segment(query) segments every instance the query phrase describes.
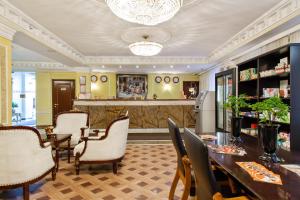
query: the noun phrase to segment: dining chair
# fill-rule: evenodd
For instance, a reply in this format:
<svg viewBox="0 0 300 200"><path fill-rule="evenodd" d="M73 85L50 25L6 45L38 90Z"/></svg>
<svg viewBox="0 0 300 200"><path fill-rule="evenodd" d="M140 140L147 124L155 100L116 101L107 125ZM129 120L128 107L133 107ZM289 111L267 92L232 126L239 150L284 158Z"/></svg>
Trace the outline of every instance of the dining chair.
<svg viewBox="0 0 300 200"><path fill-rule="evenodd" d="M68 111L57 114L55 122L56 126L54 127L52 132L56 134L72 134L71 141L71 148L73 148L79 143L82 136L83 136L87 137L89 133L89 115L87 112L79 111Z"/></svg>
<svg viewBox="0 0 300 200"><path fill-rule="evenodd" d="M7 126L5 127L0 127L0 190L5 189L12 189L20 187L23 187L23 196L24 200L29 200L29 185L38 181L50 173L52 173L52 179L55 180L56 176L56 172L55 163L54 159L52 155L52 148L49 142L43 144L40 134L36 129L29 127L22 126L14 127Z"/></svg>
<svg viewBox="0 0 300 200"><path fill-rule="evenodd" d="M177 168L175 174L175 176L173 180L169 194L169 200L173 200L174 198L174 194L179 180L180 178L184 185L184 190L182 195L181 200L185 200L188 199L189 195L194 196L195 194L195 182L193 176L189 179L184 175L186 174L183 163L182 158L187 155L182 139L181 134L178 127L174 121L170 118L168 118L168 123L169 131L172 141L173 144L177 154Z"/></svg>
<svg viewBox="0 0 300 200"><path fill-rule="evenodd" d="M202 199L209 200L248 200L248 198L244 196L229 198L224 198L220 191L215 178L209 158L207 145L193 132L189 129L184 129L184 142L186 147L187 155L183 159L184 166L189 172L189 169L193 168L194 172L196 187L196 196L197 200L204 200ZM190 174L185 175L190 177Z"/></svg>
<svg viewBox="0 0 300 200"><path fill-rule="evenodd" d="M113 170L114 174L117 174L117 167L119 162L121 162L125 154L129 125L129 119L128 115L123 117L119 118L110 123L110 124L106 130L105 135L98 137L83 137L82 140L84 141L75 146L74 151L76 172L77 176L79 173L81 164L94 164L113 163Z"/></svg>

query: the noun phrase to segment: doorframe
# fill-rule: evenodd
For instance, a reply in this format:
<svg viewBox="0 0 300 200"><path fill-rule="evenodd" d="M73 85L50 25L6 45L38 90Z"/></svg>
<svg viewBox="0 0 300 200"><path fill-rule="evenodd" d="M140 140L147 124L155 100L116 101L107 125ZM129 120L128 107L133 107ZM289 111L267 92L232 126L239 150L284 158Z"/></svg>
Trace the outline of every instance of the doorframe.
<svg viewBox="0 0 300 200"><path fill-rule="evenodd" d="M52 124L55 125L55 122L56 116L54 116L54 108L53 104L54 100L54 85L55 81L60 81L73 82L73 86L72 89L73 93L72 95L73 97L72 102L75 98L76 96L75 92L76 94L76 79L52 79L51 92L52 98L51 105L52 109L51 107L52 115Z"/></svg>
<svg viewBox="0 0 300 200"><path fill-rule="evenodd" d="M218 126L217 121L218 123L217 100L218 94L217 85L218 87L217 80L218 78L223 77L224 82L225 84L225 76L230 75L232 75L232 86L233 84L232 92L235 97L236 95L236 80L237 70L236 68L232 68L225 71L220 72L216 74L215 75L215 127L216 131L218 131L225 132L226 126L226 125L227 124L223 123L223 129L220 129ZM224 108L223 110L223 121L225 122L226 120L226 112ZM223 93L225 96L225 85L223 88ZM225 104L226 99L223 99L223 100Z"/></svg>

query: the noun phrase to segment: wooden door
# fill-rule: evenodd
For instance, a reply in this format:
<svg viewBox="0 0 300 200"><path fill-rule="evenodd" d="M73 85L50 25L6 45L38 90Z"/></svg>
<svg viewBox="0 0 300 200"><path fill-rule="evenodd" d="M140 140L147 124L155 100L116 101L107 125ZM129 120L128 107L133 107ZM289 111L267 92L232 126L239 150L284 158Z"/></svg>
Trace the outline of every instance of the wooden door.
<svg viewBox="0 0 300 200"><path fill-rule="evenodd" d="M63 112L72 110L73 104L73 100L75 97L75 80L53 80L52 83L52 98L53 122L55 122L55 118L57 114Z"/></svg>

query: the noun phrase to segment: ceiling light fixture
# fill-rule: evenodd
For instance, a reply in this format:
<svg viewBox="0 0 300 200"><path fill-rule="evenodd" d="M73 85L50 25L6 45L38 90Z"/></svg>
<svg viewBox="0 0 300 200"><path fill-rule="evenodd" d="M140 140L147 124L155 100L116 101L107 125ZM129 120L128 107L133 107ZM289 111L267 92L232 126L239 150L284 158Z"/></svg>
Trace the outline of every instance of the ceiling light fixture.
<svg viewBox="0 0 300 200"><path fill-rule="evenodd" d="M137 70L139 67L139 65L136 65Z"/></svg>
<svg viewBox="0 0 300 200"><path fill-rule="evenodd" d="M137 42L133 43L129 45L129 48L134 55L141 56L154 56L160 53L163 47L161 44L154 42L147 41L147 38L148 40L149 36L143 36L144 40L145 41Z"/></svg>
<svg viewBox="0 0 300 200"><path fill-rule="evenodd" d="M171 66L169 67L173 69L175 67L173 65L169 65Z"/></svg>
<svg viewBox="0 0 300 200"><path fill-rule="evenodd" d="M122 66L122 65L120 65L119 67L121 70Z"/></svg>
<svg viewBox="0 0 300 200"><path fill-rule="evenodd" d="M167 21L174 17L177 12L179 11L183 4L183 0L106 0L107 4L113 13L122 19L130 22L135 23L146 25L156 25L163 22Z"/></svg>
<svg viewBox="0 0 300 200"><path fill-rule="evenodd" d="M153 65L153 69L157 68L155 67L157 66Z"/></svg>
<svg viewBox="0 0 300 200"><path fill-rule="evenodd" d="M104 64L103 66L102 64L102 68L105 68Z"/></svg>

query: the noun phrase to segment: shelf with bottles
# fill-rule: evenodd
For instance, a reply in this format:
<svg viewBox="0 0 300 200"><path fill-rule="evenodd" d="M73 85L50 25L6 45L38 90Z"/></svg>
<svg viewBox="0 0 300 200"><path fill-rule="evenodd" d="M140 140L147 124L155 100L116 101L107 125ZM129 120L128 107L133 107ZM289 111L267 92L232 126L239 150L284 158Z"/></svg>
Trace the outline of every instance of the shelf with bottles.
<svg viewBox="0 0 300 200"><path fill-rule="evenodd" d="M275 67L271 67L271 69L265 69L265 67L261 67L259 74L260 74L260 78L264 78L279 77L289 77L290 75L290 64L288 64L288 57L283 57L285 58L280 59L280 61ZM266 70L263 70L264 69Z"/></svg>

